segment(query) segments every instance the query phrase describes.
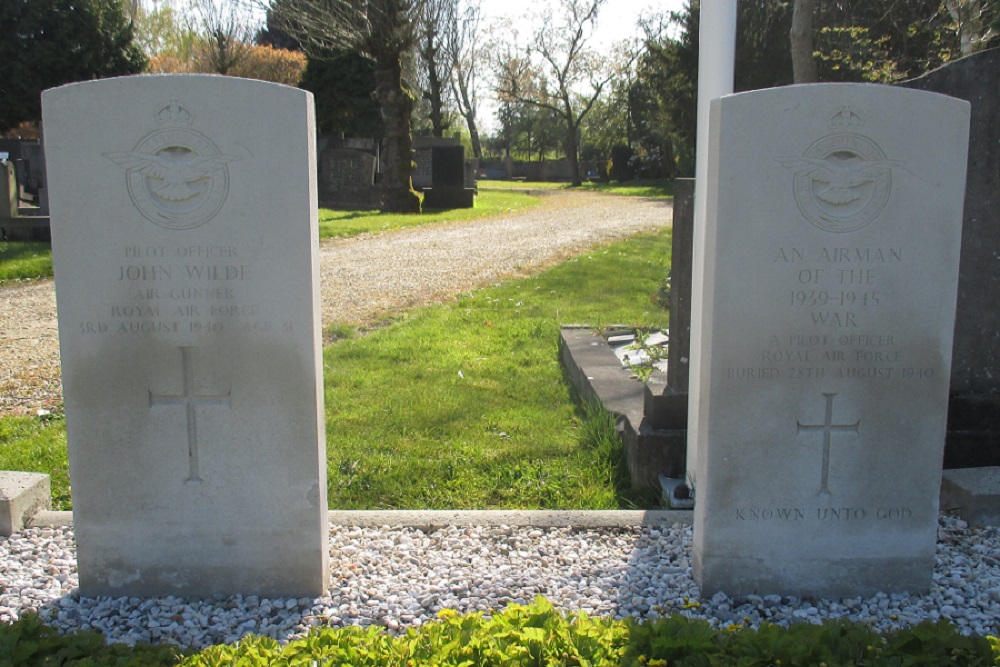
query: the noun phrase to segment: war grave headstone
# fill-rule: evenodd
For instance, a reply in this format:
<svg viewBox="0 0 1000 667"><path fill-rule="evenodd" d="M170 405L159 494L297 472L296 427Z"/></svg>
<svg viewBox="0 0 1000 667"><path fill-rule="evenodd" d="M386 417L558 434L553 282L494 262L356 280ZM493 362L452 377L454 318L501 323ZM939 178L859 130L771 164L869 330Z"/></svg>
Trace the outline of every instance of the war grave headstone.
<svg viewBox="0 0 1000 667"><path fill-rule="evenodd" d="M271 596L313 596L325 591L327 579L326 481L320 349L317 210L313 102L309 92L270 83L204 75L155 75L72 84L43 92L59 328L81 594L88 596L203 596L238 593Z"/></svg>
<svg viewBox="0 0 1000 667"><path fill-rule="evenodd" d="M374 184L376 164L375 155L366 151L349 148L330 148L323 151L320 163L320 205L329 208L349 210L378 208L380 203L378 194L379 190Z"/></svg>
<svg viewBox="0 0 1000 667"><path fill-rule="evenodd" d="M997 269L997 259L1000 254L1000 84L1000 49L990 49L948 64L919 78L898 84L905 87L941 93L969 101L971 105L971 121L957 310L950 390L948 441L945 452L945 468L1000 465L1000 366L1000 308L1000 273Z"/></svg>
<svg viewBox="0 0 1000 667"><path fill-rule="evenodd" d="M930 588L936 537L960 244L969 116L969 103L940 95L873 85L831 84L787 87L727 96L712 101L705 228L695 230L695 253L704 252L704 270L693 275L693 301L702 305L692 316L689 433L695 461L694 572L703 593L771 593L833 597L897 591L918 592Z"/></svg>
<svg viewBox="0 0 1000 667"><path fill-rule="evenodd" d="M475 189L466 187L466 172L465 149L460 144L451 146L435 146L431 148L432 182L430 187L424 189L425 198L423 204L427 208L473 208Z"/></svg>

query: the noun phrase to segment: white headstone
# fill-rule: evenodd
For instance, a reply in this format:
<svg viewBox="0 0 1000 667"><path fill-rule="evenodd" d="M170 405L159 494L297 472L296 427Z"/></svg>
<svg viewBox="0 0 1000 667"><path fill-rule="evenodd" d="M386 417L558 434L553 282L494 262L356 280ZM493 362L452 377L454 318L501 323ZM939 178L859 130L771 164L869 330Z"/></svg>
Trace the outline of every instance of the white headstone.
<svg viewBox="0 0 1000 667"><path fill-rule="evenodd" d="M319 595L327 582L326 484L318 296L318 253L313 101L309 92L269 83L217 76L171 75L121 78L68 85L42 93L68 441L81 590L84 595L165 595L258 594L272 596Z"/></svg>
<svg viewBox="0 0 1000 667"><path fill-rule="evenodd" d="M694 302L701 302L700 319L693 322L690 421L697 436L694 564L701 591L829 596L929 589L933 566L957 283L970 105L945 96L871 85L834 84L787 87L724 97L713 102L703 272L694 276Z"/></svg>

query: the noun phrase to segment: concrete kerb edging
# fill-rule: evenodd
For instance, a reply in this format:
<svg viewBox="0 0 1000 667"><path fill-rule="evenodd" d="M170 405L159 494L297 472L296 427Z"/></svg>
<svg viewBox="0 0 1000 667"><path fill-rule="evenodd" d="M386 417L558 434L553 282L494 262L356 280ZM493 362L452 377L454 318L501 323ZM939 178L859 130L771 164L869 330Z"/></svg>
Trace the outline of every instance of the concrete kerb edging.
<svg viewBox="0 0 1000 667"><path fill-rule="evenodd" d="M680 510L430 510L374 510L329 511L329 521L336 525L356 527L402 527L415 528L428 532L452 526L500 526L550 528L568 527L577 528L621 528L687 525L692 523L693 512ZM71 527L73 523L72 511L41 511L26 522L29 528L52 527Z"/></svg>

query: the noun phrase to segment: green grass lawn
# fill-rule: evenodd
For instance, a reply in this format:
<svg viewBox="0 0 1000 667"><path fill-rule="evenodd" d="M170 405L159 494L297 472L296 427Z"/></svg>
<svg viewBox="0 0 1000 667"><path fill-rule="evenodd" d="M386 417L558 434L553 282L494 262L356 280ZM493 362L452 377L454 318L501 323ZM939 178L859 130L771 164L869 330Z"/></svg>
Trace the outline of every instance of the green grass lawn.
<svg viewBox="0 0 1000 667"><path fill-rule="evenodd" d="M598 249L534 276L475 291L449 303L401 312L394 323L368 334L345 338L325 348L325 367L329 497L331 508L481 509L490 508L614 508L650 505L649 497L633 497L624 491L621 449L609 416L577 404L558 361L558 327L563 323L667 325L668 313L655 305L655 294L667 271L670 230ZM0 418L0 469L29 470L51 473L57 507L70 507L63 423L58 418Z"/></svg>
<svg viewBox="0 0 1000 667"><path fill-rule="evenodd" d="M356 236L365 233L373 233L408 227L444 222L457 222L494 216L509 213L538 205L540 198L521 192L492 190L494 191L481 191L475 199L475 206L471 209L450 209L444 210L426 209L422 214L384 214L374 211L338 211L320 208L319 213L320 238Z"/></svg>
<svg viewBox="0 0 1000 667"><path fill-rule="evenodd" d="M576 188L567 182L545 182L523 181L493 180L480 180L478 184L481 191L500 190L528 191L541 190L559 190L570 189L584 191L604 192L618 195L663 198L673 198L673 183L662 179L636 179L625 183L611 182L612 183L586 182Z"/></svg>
<svg viewBox="0 0 1000 667"><path fill-rule="evenodd" d="M617 508L645 502L621 494L620 446L609 421L598 414L588 417L575 402L558 360L558 331L561 323L666 325L667 312L654 304L655 292L665 273L669 251L669 232L603 248L537 275L463 295L457 302L410 311L405 320L360 338L343 340L328 347L325 353L330 506L341 508Z"/></svg>
<svg viewBox="0 0 1000 667"><path fill-rule="evenodd" d="M0 242L0 285L18 280L48 277L52 275L52 264L51 249L49 243L35 242Z"/></svg>

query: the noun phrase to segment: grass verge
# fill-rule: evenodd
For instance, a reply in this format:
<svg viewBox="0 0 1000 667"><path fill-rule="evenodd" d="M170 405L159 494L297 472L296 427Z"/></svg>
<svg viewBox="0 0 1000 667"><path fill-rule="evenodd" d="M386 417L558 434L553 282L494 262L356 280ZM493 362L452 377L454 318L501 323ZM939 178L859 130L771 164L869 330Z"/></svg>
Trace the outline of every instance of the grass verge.
<svg viewBox="0 0 1000 667"><path fill-rule="evenodd" d="M480 192L475 201L475 207L471 209L426 209L422 214L385 214L374 211L338 211L320 208L319 213L320 238L342 238L428 224L444 222L456 222L483 218L510 213L537 205L541 202L538 197L519 192L494 190Z"/></svg>
<svg viewBox="0 0 1000 667"><path fill-rule="evenodd" d="M325 349L329 491L330 507L349 509L612 509L650 505L651 498L631 496L624 488L620 444L609 418L584 411L575 401L558 359L558 332L562 323L586 322L599 326L620 322L649 326L665 326L668 313L655 305L655 292L666 270L671 235L666 231L599 249L530 278L516 280L464 295L453 303L408 311L402 320L363 337L341 340Z"/></svg>
<svg viewBox="0 0 1000 667"><path fill-rule="evenodd" d="M0 470L5 470L46 473L50 475L53 510L68 510L72 508L70 489L66 436L64 422L60 414L46 413L39 416L9 417L0 418Z"/></svg>
<svg viewBox="0 0 1000 667"><path fill-rule="evenodd" d="M480 191L512 190L516 191L553 190L571 189L585 191L603 192L617 195L660 198L673 198L673 182L662 179L636 179L625 183L613 182L608 183L594 182L586 182L576 188L567 182L541 182L497 180L482 180L478 182Z"/></svg>
<svg viewBox="0 0 1000 667"><path fill-rule="evenodd" d="M19 280L26 280L52 276L52 261L51 248L48 243L36 242L12 242L0 242L0 285Z"/></svg>

